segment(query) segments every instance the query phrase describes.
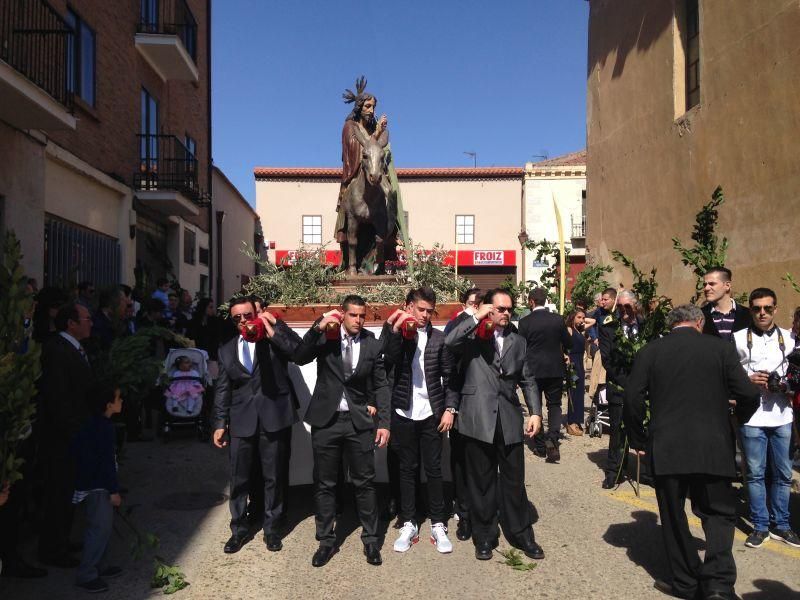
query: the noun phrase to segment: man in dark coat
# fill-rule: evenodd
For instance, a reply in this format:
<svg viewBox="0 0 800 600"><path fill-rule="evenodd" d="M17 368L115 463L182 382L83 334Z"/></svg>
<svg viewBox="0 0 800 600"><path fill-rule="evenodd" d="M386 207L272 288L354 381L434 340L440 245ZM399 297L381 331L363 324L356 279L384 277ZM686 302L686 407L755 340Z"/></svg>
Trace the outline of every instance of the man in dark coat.
<svg viewBox="0 0 800 600"><path fill-rule="evenodd" d="M390 316L383 331L385 364L392 382L391 447L397 456L399 465L400 508L399 517L403 523L394 546L394 551L405 552L419 539L419 525L416 502L419 466L421 461L425 469L432 542L440 553L452 552L452 545L447 536L447 517L449 512L445 508L441 468L442 434L451 430L455 417L458 398L448 385L454 362L452 354L444 345L444 333L433 328L430 320L435 310L436 294L430 287L422 287L409 292L406 310L398 310ZM413 326L413 336L407 333L409 325Z"/></svg>
<svg viewBox="0 0 800 600"><path fill-rule="evenodd" d="M90 337L92 321L89 311L83 304L74 303L61 307L54 320L58 335L51 337L43 347L41 360L42 368L37 424L39 428L40 455L44 470L44 510L39 547L39 560L48 565L64 568L78 567L79 561L69 554L69 540L73 519L72 495L75 490L75 462L69 452L70 442L90 415L88 393L93 381L93 374L82 341Z"/></svg>
<svg viewBox="0 0 800 600"><path fill-rule="evenodd" d="M643 326L643 321L638 313L638 301L635 294L627 290L621 290L617 296L616 310L604 318L599 327L599 347L603 366L606 371L606 397L608 404L610 431L608 451L605 469L605 476L602 485L604 489L613 489L621 477L627 458L625 447L625 438L622 427L624 391L629 373L629 366L624 359L617 343L617 330L630 339L637 335Z"/></svg>
<svg viewBox="0 0 800 600"><path fill-rule="evenodd" d="M729 399L734 399L740 422L746 422L759 405L759 390L748 378L739 362L734 346L712 336L702 335L704 320L701 310L693 305L683 305L672 310L667 318L672 333L650 343L638 353L625 387L625 422L632 448L648 459L653 473L664 541L673 578L671 585L656 581L656 587L681 598L733 599L736 570L732 549L736 516L736 503L731 484L735 474L735 437L729 422ZM701 565L685 515L686 494L691 497L693 512L700 517L706 536L705 560ZM649 431L645 431L644 424L648 396L650 404Z"/></svg>
<svg viewBox="0 0 800 600"><path fill-rule="evenodd" d="M562 413L562 399L565 373L565 357L572 345L571 338L563 318L547 310L546 305L547 294L543 288L534 288L527 297L532 312L519 321L519 335L525 338L527 346L527 364L529 372L536 380L536 384L540 394L544 394L547 403L548 421L547 433L537 436L537 445L545 449L548 462L554 463L560 461L559 441Z"/></svg>
<svg viewBox="0 0 800 600"><path fill-rule="evenodd" d="M241 327L245 322L260 318L266 329L266 339L252 343L239 335L219 348L219 373L215 390L213 443L220 448L227 446L229 436L231 467L230 504L232 535L223 548L225 553L236 553L248 539L247 498L251 491L253 462L260 462L264 490L263 499L264 506L263 521L264 541L269 551L279 551L282 547L279 523L286 509L284 493L289 472L292 426L298 419L296 411L297 401L288 375L287 364L301 342L300 337L284 323L267 312L257 317L255 307L249 296L233 299L230 308L231 319Z"/></svg>
<svg viewBox="0 0 800 600"><path fill-rule="evenodd" d="M462 363L461 394L456 423L460 433L464 438L468 488L470 492L470 509L476 558L489 561L498 542L497 516L499 495L499 515L506 538L531 558L544 559L543 549L535 542L525 480L523 436L533 437L541 427L541 403L535 379L527 373L525 340L517 334L510 322L514 302L506 290L498 289L489 290L475 316L459 320L444 342ZM524 423L516 388L521 387L530 418ZM491 330L487 329L485 318L491 323Z"/></svg>
<svg viewBox="0 0 800 600"><path fill-rule="evenodd" d="M375 477L374 447L385 447L389 440L390 414L389 391L382 353L384 344L364 328L367 309L364 299L356 295L349 295L344 299L341 310L334 310L324 314L307 332L293 359L299 366L317 360L317 379L304 421L311 425L314 471L316 515L316 538L320 544L312 559L312 566L323 567L338 550L334 528L337 504L336 495L343 454L346 458L351 480L355 488L356 507L362 526L362 541L367 562L373 565L382 565L379 543L377 496L373 481ZM327 333L332 324L335 337L329 340Z"/></svg>

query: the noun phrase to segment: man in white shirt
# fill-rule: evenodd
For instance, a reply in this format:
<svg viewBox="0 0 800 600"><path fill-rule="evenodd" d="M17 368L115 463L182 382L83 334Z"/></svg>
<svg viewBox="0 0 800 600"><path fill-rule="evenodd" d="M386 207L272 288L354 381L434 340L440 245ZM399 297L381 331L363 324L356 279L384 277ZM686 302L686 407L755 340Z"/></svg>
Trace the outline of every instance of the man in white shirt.
<svg viewBox="0 0 800 600"><path fill-rule="evenodd" d="M792 470L789 449L791 441L793 415L791 398L787 391L785 379L788 364L785 357L795 345L794 334L775 325L774 321L777 310L776 292L766 288L757 288L750 293L749 303L754 325L734 333L734 339L739 357L751 381L761 388L761 405L747 423L741 427L741 438L747 462L747 484L753 530L744 545L756 549L771 538L795 547L800 547L800 538L791 530L789 522L789 504L792 476ZM771 484L767 493L765 478L768 456L770 461Z"/></svg>
<svg viewBox="0 0 800 600"><path fill-rule="evenodd" d="M398 458L399 466L400 507L399 516L403 524L394 546L396 552L405 552L419 540L419 523L415 504L417 477L421 457L425 469L431 525L431 541L440 553L452 553L452 545L447 535L447 512L445 508L441 470L442 434L452 428L458 401L456 392L448 390L448 381L453 368L454 357L444 344L445 335L432 327L431 320L436 304L436 293L428 286L409 291L405 310L399 310L390 316L382 334L387 336L384 346L384 358L388 373L393 375L391 428L392 432L391 445Z"/></svg>

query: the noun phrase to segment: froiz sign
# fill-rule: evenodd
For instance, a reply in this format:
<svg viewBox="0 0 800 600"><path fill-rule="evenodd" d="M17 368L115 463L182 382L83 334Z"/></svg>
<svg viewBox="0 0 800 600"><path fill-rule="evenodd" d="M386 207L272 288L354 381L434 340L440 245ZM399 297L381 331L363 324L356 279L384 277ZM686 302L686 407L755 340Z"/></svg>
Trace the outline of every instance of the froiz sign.
<svg viewBox="0 0 800 600"><path fill-rule="evenodd" d="M504 251L500 250L494 251L473 251L473 265L504 265Z"/></svg>

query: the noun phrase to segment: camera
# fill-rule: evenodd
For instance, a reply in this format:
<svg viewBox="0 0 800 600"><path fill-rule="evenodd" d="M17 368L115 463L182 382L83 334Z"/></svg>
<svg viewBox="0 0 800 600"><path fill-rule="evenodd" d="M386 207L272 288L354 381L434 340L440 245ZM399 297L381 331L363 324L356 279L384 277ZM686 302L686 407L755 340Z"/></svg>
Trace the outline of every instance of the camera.
<svg viewBox="0 0 800 600"><path fill-rule="evenodd" d="M790 390L794 392L800 392L800 346L786 356L787 359L788 367L786 373L786 382Z"/></svg>
<svg viewBox="0 0 800 600"><path fill-rule="evenodd" d="M767 387L768 391L775 393L778 392L782 392L786 391L786 385L782 382L782 378L780 374L776 371L771 371L768 376Z"/></svg>

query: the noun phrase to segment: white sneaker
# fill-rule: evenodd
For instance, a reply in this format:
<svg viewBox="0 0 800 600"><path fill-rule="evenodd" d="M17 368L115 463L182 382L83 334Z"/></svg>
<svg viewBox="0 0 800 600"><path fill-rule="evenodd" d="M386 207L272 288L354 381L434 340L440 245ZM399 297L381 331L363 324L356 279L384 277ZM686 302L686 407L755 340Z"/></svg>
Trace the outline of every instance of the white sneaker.
<svg viewBox="0 0 800 600"><path fill-rule="evenodd" d="M401 529L398 537L393 546L395 552L405 552L409 550L411 546L419 541L419 530L417 525L410 521L406 521Z"/></svg>
<svg viewBox="0 0 800 600"><path fill-rule="evenodd" d="M447 528L443 523L439 522L431 524L431 542L435 545L438 552L443 553L451 553L453 549L453 546L447 535Z"/></svg>

